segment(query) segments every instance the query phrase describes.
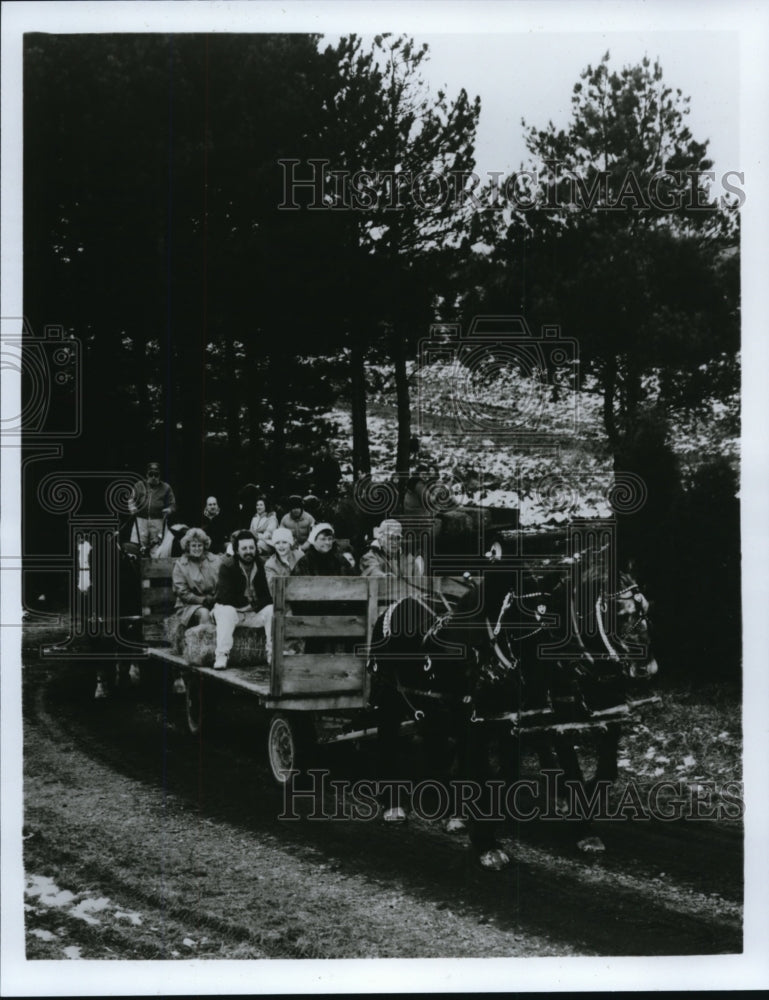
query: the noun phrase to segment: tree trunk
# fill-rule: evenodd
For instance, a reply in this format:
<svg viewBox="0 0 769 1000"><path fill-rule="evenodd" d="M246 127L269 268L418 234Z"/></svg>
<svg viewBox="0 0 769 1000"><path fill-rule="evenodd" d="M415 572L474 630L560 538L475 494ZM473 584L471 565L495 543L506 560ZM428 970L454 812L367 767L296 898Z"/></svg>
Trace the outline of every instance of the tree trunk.
<svg viewBox="0 0 769 1000"><path fill-rule="evenodd" d="M247 412L248 438L248 466L252 475L261 477L261 468L263 460L263 450L261 416L261 399L262 395L260 373L254 354L254 346L253 341L246 344L246 380L247 390L244 395Z"/></svg>
<svg viewBox="0 0 769 1000"><path fill-rule="evenodd" d="M637 366L630 360L626 367L624 383L625 422L624 431L624 437L627 442L633 439L637 426L640 401L642 396L641 381L641 374Z"/></svg>
<svg viewBox="0 0 769 1000"><path fill-rule="evenodd" d="M614 409L616 386L616 360L612 355L607 361L604 376L603 415L604 425L614 458L615 472L617 469L619 442L619 438Z"/></svg>
<svg viewBox="0 0 769 1000"><path fill-rule="evenodd" d="M272 456L270 471L273 488L281 494L286 492L287 475L286 462L286 429L288 414L286 394L286 365L290 362L280 351L274 350L270 357L269 368L269 390L273 427Z"/></svg>
<svg viewBox="0 0 769 1000"><path fill-rule="evenodd" d="M162 444L167 453L160 459L169 474L173 472L179 484L177 499L180 512L198 511L203 505L201 474L205 466L206 406L206 369L205 334L200 314L196 318L188 314L185 319L174 324L174 343L178 351L180 377L176 385L180 389L179 410L182 428L172 427L171 435L180 434L178 450L174 448L166 430L166 441Z"/></svg>
<svg viewBox="0 0 769 1000"><path fill-rule="evenodd" d="M396 472L399 478L399 487L401 491L405 490L405 481L409 475L411 431L411 420L409 390L406 363L406 342L405 331L398 325L393 331L392 340L392 352L395 369L395 377L398 427L396 459Z"/></svg>
<svg viewBox="0 0 769 1000"><path fill-rule="evenodd" d="M237 365L234 343L234 334L229 328L224 338L225 342L224 362L225 368L223 375L222 384L224 388L226 413L225 417L227 437L233 467L238 468L238 454L240 450L240 404L238 388Z"/></svg>
<svg viewBox="0 0 769 1000"><path fill-rule="evenodd" d="M133 360L136 391L139 408L139 426L137 430L145 440L148 435L150 424L155 414L151 413L148 392L148 385L149 367L147 361L147 344L146 329L143 323L138 322L133 337Z"/></svg>
<svg viewBox="0 0 769 1000"><path fill-rule="evenodd" d="M350 356L351 390L352 439L353 476L355 480L363 476L369 475L371 470L369 442L367 424L367 407L364 362L364 352L353 339Z"/></svg>

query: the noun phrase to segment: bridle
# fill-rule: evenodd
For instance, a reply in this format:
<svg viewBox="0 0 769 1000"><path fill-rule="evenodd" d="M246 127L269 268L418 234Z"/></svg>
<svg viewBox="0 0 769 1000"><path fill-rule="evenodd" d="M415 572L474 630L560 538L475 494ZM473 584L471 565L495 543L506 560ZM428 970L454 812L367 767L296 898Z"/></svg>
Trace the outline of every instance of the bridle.
<svg viewBox="0 0 769 1000"><path fill-rule="evenodd" d="M617 638L622 651L628 653L628 648L625 640L633 638L641 625L648 622L648 615L649 605L637 583L633 583L605 596L600 592L595 605L596 625L602 642L611 660L622 663L623 658L611 643L607 633L604 617L606 613L608 602L613 601L622 601L629 602L632 598L633 604L641 610L625 626Z"/></svg>
<svg viewBox="0 0 769 1000"><path fill-rule="evenodd" d="M625 641L633 638L639 629L648 619L649 604L636 582L631 582L610 593L599 592L594 606L597 632L602 645L609 659L615 663L624 663L623 653L629 651ZM489 644L500 666L509 671L518 667L521 658L512 650L511 643L519 644L547 630L547 623L543 621L548 609L546 603L539 604L534 614L538 624L527 633L510 637L509 630L504 628L504 619L514 602L539 597L551 600L567 580L563 575L550 591L530 591L519 595L513 587L505 594L494 627L487 616L486 623ZM620 648L616 648L609 636L606 626L605 617L609 601L629 601L632 599L638 612L615 639ZM580 615L575 608L573 594L568 595L568 613L572 626L572 633L579 649L579 658L594 665L594 657L586 647L579 624ZM564 565L579 562L585 554L585 550L563 560Z"/></svg>

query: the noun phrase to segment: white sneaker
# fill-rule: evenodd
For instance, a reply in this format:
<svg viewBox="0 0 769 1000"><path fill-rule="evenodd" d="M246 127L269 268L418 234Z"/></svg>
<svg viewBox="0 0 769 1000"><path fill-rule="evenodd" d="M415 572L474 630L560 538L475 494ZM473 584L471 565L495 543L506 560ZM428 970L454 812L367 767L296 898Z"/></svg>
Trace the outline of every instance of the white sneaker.
<svg viewBox="0 0 769 1000"><path fill-rule="evenodd" d="M226 669L228 664L228 654L217 654L215 661L213 666L215 670L219 670Z"/></svg>

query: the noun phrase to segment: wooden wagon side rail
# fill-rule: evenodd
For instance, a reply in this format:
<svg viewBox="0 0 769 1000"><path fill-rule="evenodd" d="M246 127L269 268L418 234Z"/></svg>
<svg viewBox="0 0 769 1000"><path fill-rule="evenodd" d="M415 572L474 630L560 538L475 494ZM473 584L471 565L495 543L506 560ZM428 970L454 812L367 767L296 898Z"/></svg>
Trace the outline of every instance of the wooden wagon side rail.
<svg viewBox="0 0 769 1000"><path fill-rule="evenodd" d="M175 600L172 583L173 569L176 559L172 558L152 559L154 558L144 558L141 564L141 600L143 620L143 634L145 642L155 645L165 643L164 621L173 611Z"/></svg>
<svg viewBox="0 0 769 1000"><path fill-rule="evenodd" d="M287 577L274 579L273 658L270 677L270 696L275 699L284 697L295 698L311 695L353 698L362 706L368 701L369 680L366 664L367 651L374 623L379 613L377 579L356 577ZM301 652L291 648L291 639L326 639L323 652ZM308 614L292 610L292 606L308 602L321 608L326 604L333 613ZM349 606L349 611L341 613L337 610L339 601ZM344 651L334 650L334 642L342 640Z"/></svg>

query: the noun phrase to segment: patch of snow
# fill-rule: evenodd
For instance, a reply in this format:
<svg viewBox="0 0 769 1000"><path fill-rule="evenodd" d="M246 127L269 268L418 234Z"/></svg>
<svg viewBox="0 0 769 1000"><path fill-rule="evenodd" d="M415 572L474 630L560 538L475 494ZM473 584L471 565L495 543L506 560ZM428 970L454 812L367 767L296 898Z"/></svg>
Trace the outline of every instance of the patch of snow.
<svg viewBox="0 0 769 1000"><path fill-rule="evenodd" d="M75 900L75 895L68 890L60 890L50 878L42 876L33 875L28 878L25 891L28 896L37 896L44 905L60 907L68 905Z"/></svg>
<svg viewBox="0 0 769 1000"><path fill-rule="evenodd" d="M58 940L55 934L47 930L38 928L30 930L30 934L46 942L51 941Z"/></svg>
<svg viewBox="0 0 769 1000"><path fill-rule="evenodd" d="M107 907L110 901L107 898L101 897L96 899L92 898L88 898L84 899L71 911L73 916L86 922L93 925L101 923L98 919L92 916L91 911L99 912Z"/></svg>
<svg viewBox="0 0 769 1000"><path fill-rule="evenodd" d="M118 911L114 914L116 919L127 919L135 926L140 926L142 923L142 918L140 914L135 912L128 912Z"/></svg>
<svg viewBox="0 0 769 1000"><path fill-rule="evenodd" d="M71 945L63 949L63 952L68 959L81 959L81 949L77 946Z"/></svg>

